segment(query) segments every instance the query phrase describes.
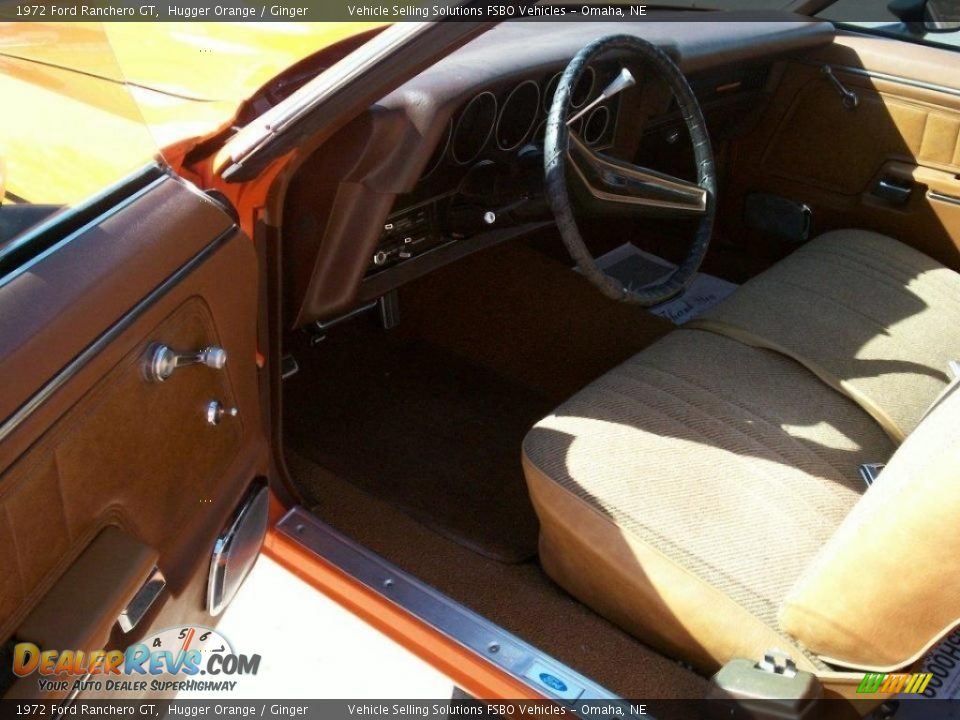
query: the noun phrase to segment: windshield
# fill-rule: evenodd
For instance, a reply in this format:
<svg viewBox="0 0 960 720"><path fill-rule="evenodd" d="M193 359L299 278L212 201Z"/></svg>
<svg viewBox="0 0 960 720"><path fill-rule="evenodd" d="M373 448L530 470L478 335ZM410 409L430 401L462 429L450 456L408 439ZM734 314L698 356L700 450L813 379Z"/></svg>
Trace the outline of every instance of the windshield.
<svg viewBox="0 0 960 720"><path fill-rule="evenodd" d="M128 87L122 81L103 78L120 76L102 25L95 23L2 23L0 29L0 97L4 98L0 120L0 250L32 227L100 192L152 161L158 152ZM45 52L61 56L72 47L72 71L43 61Z"/></svg>

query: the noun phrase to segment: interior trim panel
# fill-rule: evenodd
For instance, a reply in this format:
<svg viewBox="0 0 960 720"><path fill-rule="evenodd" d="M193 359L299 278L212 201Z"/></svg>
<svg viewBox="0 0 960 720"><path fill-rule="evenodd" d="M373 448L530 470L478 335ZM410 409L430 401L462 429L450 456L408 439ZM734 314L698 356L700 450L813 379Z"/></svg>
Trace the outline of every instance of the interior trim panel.
<svg viewBox="0 0 960 720"><path fill-rule="evenodd" d="M259 274L255 247L219 205L186 181L163 174L101 212L80 230L45 251L30 268L0 287L4 331L0 336L0 373L20 380L0 387L0 585L0 642L12 638L49 647L122 648L163 626L187 622L210 623L205 601L210 559L216 535L254 479L270 472L270 454L260 410L259 370L256 363ZM145 375L145 361L158 342L180 353L222 347L226 363L181 368L163 382L153 382ZM166 582L135 625L117 622L156 566ZM60 691L42 691L32 682L15 682L5 696L53 699ZM212 423L207 409L216 401L225 412ZM92 562L104 572L80 572ZM104 581L110 589L109 598L100 590Z"/></svg>
<svg viewBox="0 0 960 720"><path fill-rule="evenodd" d="M403 235L398 246L387 244L392 217L421 203L440 201L453 191L469 195L469 187L495 187L498 193L457 218L441 220L422 247L432 247L451 240L547 219L505 200L497 206L498 199L531 195L525 184L542 177L542 159L524 145L535 145L555 77L579 49L599 36L631 32L662 46L694 81L707 80L727 68L746 68L747 76L702 83L708 101L728 101L731 96L756 90L755 81L765 82L770 64L791 54L803 53L830 43L836 35L832 24L786 13L730 13L727 22L671 22L669 12L650 23L556 23L546 35L536 23L504 23L478 37L386 96L299 163L285 199L284 227L286 310L289 326L296 327L342 314L373 293L361 288L366 277L418 254L415 248L422 234ZM639 97L656 102L656 89L645 88L642 76L637 86L605 105L613 119L597 137L597 145L628 153L635 150L646 117L625 117L621 107L634 107ZM511 94L532 82L539 88L541 113L510 153L491 142ZM499 166L498 170L479 168L480 163L443 163L443 155L457 155L458 140L463 144L464 115L477 124L479 150L465 154ZM495 102L480 116L468 110L472 98L492 96ZM601 71L583 99L599 92L605 82ZM492 228L483 225L488 210L500 211ZM607 62L616 71L619 64L613 56Z"/></svg>

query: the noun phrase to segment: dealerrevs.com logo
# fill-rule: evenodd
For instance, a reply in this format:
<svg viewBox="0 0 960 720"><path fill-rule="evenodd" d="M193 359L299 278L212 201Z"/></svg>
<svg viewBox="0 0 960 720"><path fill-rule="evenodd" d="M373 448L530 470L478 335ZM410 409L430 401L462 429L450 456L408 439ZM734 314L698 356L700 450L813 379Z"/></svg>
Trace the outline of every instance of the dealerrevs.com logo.
<svg viewBox="0 0 960 720"><path fill-rule="evenodd" d="M213 629L195 626L166 629L130 646L125 650L73 650L42 649L33 643L23 642L14 646L13 671L16 676L23 678L36 674L41 691L125 691L141 693L147 691L174 692L193 690L218 691L233 691L238 683L233 677L258 674L261 655L236 654L228 640Z"/></svg>

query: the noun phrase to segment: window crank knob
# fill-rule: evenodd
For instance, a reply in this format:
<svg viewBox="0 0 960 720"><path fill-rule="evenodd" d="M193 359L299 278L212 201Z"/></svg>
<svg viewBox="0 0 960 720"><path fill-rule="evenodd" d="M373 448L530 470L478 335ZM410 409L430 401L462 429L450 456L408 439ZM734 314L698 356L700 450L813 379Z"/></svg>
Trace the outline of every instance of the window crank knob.
<svg viewBox="0 0 960 720"><path fill-rule="evenodd" d="M219 425L224 417L236 417L238 414L238 408L224 408L219 401L213 400L208 403L206 409L206 420L208 424L214 426Z"/></svg>
<svg viewBox="0 0 960 720"><path fill-rule="evenodd" d="M178 353L166 345L157 343L150 346L144 365L144 373L147 379L154 382L163 382L173 375L174 371L181 367L189 365L203 365L212 369L220 370L225 367L227 360L227 353L222 347L210 346L196 352Z"/></svg>
<svg viewBox="0 0 960 720"><path fill-rule="evenodd" d="M219 370L225 367L227 359L227 353L223 348L216 346L210 346L201 351L201 363L210 368Z"/></svg>

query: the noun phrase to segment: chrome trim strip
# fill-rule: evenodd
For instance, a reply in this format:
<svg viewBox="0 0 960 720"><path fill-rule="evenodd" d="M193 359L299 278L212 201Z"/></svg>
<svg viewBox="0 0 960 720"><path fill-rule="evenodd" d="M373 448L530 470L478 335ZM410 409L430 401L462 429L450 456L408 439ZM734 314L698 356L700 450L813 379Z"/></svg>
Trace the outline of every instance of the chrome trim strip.
<svg viewBox="0 0 960 720"><path fill-rule="evenodd" d="M546 666L571 686L577 686L583 690L573 702L602 701L618 704L623 702L619 697L507 631L401 570L369 550L355 543L318 519L298 505L291 509L275 526L280 532L373 591L426 623L447 637L486 660L543 696L561 702L572 702L551 694L548 687L537 683L527 675L532 668ZM628 716L628 707L624 702L624 716Z"/></svg>
<svg viewBox="0 0 960 720"><path fill-rule="evenodd" d="M166 580L161 570L155 565L147 578L137 592L117 618L117 622L123 633L129 633L137 626L150 609L166 587Z"/></svg>
<svg viewBox="0 0 960 720"><path fill-rule="evenodd" d="M840 72L867 78L885 81L925 90L929 90L953 96L960 97L960 89L912 79L905 77L845 65L829 64L834 72ZM827 65L827 63L803 59L796 61L804 64L818 67Z"/></svg>
<svg viewBox="0 0 960 720"><path fill-rule="evenodd" d="M429 30L433 23L423 22L401 23L391 26L350 54L321 73L302 87L244 127L226 143L223 149L234 163L240 162L305 115L326 97L350 84L357 78L375 68L378 63L389 57Z"/></svg>
<svg viewBox="0 0 960 720"><path fill-rule="evenodd" d="M157 172L165 172L165 168L156 163L151 163L109 185L96 194L71 207L66 207L62 213L58 213L30 228L14 240L6 245L0 253L0 260L13 251L27 243L34 237L67 220L71 217L93 206L121 190L126 186L136 184L140 179ZM19 202L28 202L22 198ZM7 189L7 195L11 194Z"/></svg>
<svg viewBox="0 0 960 720"><path fill-rule="evenodd" d="M941 193L930 189L927 194L928 199L939 201L960 206L960 197Z"/></svg>
<svg viewBox="0 0 960 720"><path fill-rule="evenodd" d="M134 202L146 193L164 182L171 179L172 175L165 173L109 208L4 276L0 277L0 288L27 271L41 261L71 242L77 237ZM134 182L141 176L153 171L157 166L150 166L119 182L83 205L54 216L33 228L6 247L0 257L5 256L31 242L39 235L49 231L59 224L69 221L70 217L93 205L121 189L124 185Z"/></svg>
<svg viewBox="0 0 960 720"><path fill-rule="evenodd" d="M233 600L260 552L269 524L269 491L267 481L261 478L254 482L226 527L222 530L214 544L208 576L206 603L208 613L212 616L218 616Z"/></svg>
<svg viewBox="0 0 960 720"><path fill-rule="evenodd" d="M705 213L707 206L707 190L694 183L670 176L648 169L614 162L587 148L577 137L575 133L570 131L567 158L589 193L599 200L696 214ZM584 163L597 170L601 178L621 179L626 178L645 188L657 190L670 195L673 199L633 196L610 192L596 186L588 179L580 165L578 156L585 158Z"/></svg>
<svg viewBox="0 0 960 720"><path fill-rule="evenodd" d="M858 68L833 65L834 70L845 72L855 75L901 84L920 89L930 90L958 97L960 97L960 89L916 80L904 77Z"/></svg>
<svg viewBox="0 0 960 720"><path fill-rule="evenodd" d="M327 330L341 323L357 316L367 311L374 309L378 305L378 300L374 300L359 306L343 314L327 319L321 319L314 322L312 326L321 331Z"/></svg>
<svg viewBox="0 0 960 720"><path fill-rule="evenodd" d="M0 442L2 442L35 411L70 380L89 362L106 347L125 331L160 298L197 268L211 256L237 232L238 226L232 225L218 236L141 300L113 325L98 337L0 425Z"/></svg>

